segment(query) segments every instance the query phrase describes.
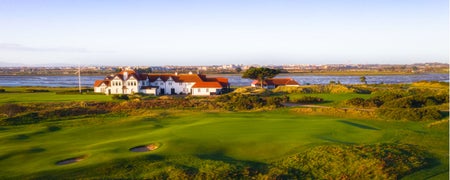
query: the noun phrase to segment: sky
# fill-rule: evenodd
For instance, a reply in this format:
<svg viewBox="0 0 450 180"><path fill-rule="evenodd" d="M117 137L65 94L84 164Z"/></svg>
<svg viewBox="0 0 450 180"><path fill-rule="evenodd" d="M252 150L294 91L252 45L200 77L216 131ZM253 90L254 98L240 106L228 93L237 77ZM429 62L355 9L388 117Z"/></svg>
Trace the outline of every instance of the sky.
<svg viewBox="0 0 450 180"><path fill-rule="evenodd" d="M272 64L405 64L429 62L449 62L449 4L447 0L263 0L151 0L144 1L134 0L125 1L121 0L0 0L0 64L61 64L104 65L147 65L151 66L168 65Z"/></svg>

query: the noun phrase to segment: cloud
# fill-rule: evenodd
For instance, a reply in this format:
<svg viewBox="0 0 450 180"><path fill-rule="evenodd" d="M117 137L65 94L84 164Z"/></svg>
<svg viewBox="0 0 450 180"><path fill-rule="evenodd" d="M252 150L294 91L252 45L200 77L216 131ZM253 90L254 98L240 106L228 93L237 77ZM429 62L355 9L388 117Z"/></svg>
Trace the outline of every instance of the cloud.
<svg viewBox="0 0 450 180"><path fill-rule="evenodd" d="M10 43L0 43L0 51L19 51L38 52L56 52L75 53L92 53L92 51L90 51L84 48L61 47L43 48L39 47L35 47L18 44Z"/></svg>

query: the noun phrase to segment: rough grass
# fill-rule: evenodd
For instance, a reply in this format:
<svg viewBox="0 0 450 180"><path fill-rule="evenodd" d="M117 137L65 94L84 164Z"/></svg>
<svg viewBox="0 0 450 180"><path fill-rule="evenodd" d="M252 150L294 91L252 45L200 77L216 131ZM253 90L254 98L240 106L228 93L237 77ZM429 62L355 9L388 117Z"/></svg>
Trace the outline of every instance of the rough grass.
<svg viewBox="0 0 450 180"><path fill-rule="evenodd" d="M345 119L334 117L302 115L283 109L269 112L221 113L212 113L184 111L145 110L134 116L112 115L104 115L87 118L81 118L58 122L48 122L30 125L0 127L0 175L5 178L46 177L62 178L67 176L81 178L88 176L118 178L143 178L147 177L168 178L172 175L179 178L194 173L205 173L205 177L214 177L214 170L218 175L234 177L226 173L244 164L257 168L280 158L299 153L317 145L338 144L364 144L387 143L414 144L422 147L438 158L430 168L419 171L409 176L421 179L434 176L441 177L448 177L448 122L431 127L425 122L393 122ZM155 151L143 153L130 152L129 148L148 143L161 143L161 148ZM77 163L61 166L54 165L61 160L81 156L87 158ZM264 170L249 170L249 173L254 172L264 173ZM226 168L222 172L219 167ZM180 168L186 170L180 173Z"/></svg>
<svg viewBox="0 0 450 180"><path fill-rule="evenodd" d="M343 101L358 97L360 97L366 99L372 97L372 95L370 94L363 94L351 93L339 94L319 93L304 94L296 93L291 93L293 94L288 94L289 98L293 100L303 98L301 97L309 96L322 98L324 101L320 103L320 105L333 106L337 106L343 102Z"/></svg>

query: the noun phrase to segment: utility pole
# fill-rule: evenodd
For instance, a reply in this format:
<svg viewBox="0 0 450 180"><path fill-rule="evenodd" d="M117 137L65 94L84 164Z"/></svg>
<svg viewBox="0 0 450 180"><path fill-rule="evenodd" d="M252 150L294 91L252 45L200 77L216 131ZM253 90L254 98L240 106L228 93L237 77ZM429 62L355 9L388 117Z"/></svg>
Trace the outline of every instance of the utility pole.
<svg viewBox="0 0 450 180"><path fill-rule="evenodd" d="M78 79L79 91L80 95L82 93L81 90L81 68L79 64L78 71Z"/></svg>

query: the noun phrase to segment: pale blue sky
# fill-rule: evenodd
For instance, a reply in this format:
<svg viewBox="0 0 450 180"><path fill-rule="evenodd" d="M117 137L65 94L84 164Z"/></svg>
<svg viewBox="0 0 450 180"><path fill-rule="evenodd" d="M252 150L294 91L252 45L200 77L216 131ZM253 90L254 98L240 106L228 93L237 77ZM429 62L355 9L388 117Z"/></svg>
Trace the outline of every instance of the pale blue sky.
<svg viewBox="0 0 450 180"><path fill-rule="evenodd" d="M64 63L76 64L131 65L199 65L228 64L305 64L362 63L405 64L425 62L449 62L449 6L447 0L284 0L209 0L166 0L162 1L84 0L0 0L0 62L31 64Z"/></svg>

